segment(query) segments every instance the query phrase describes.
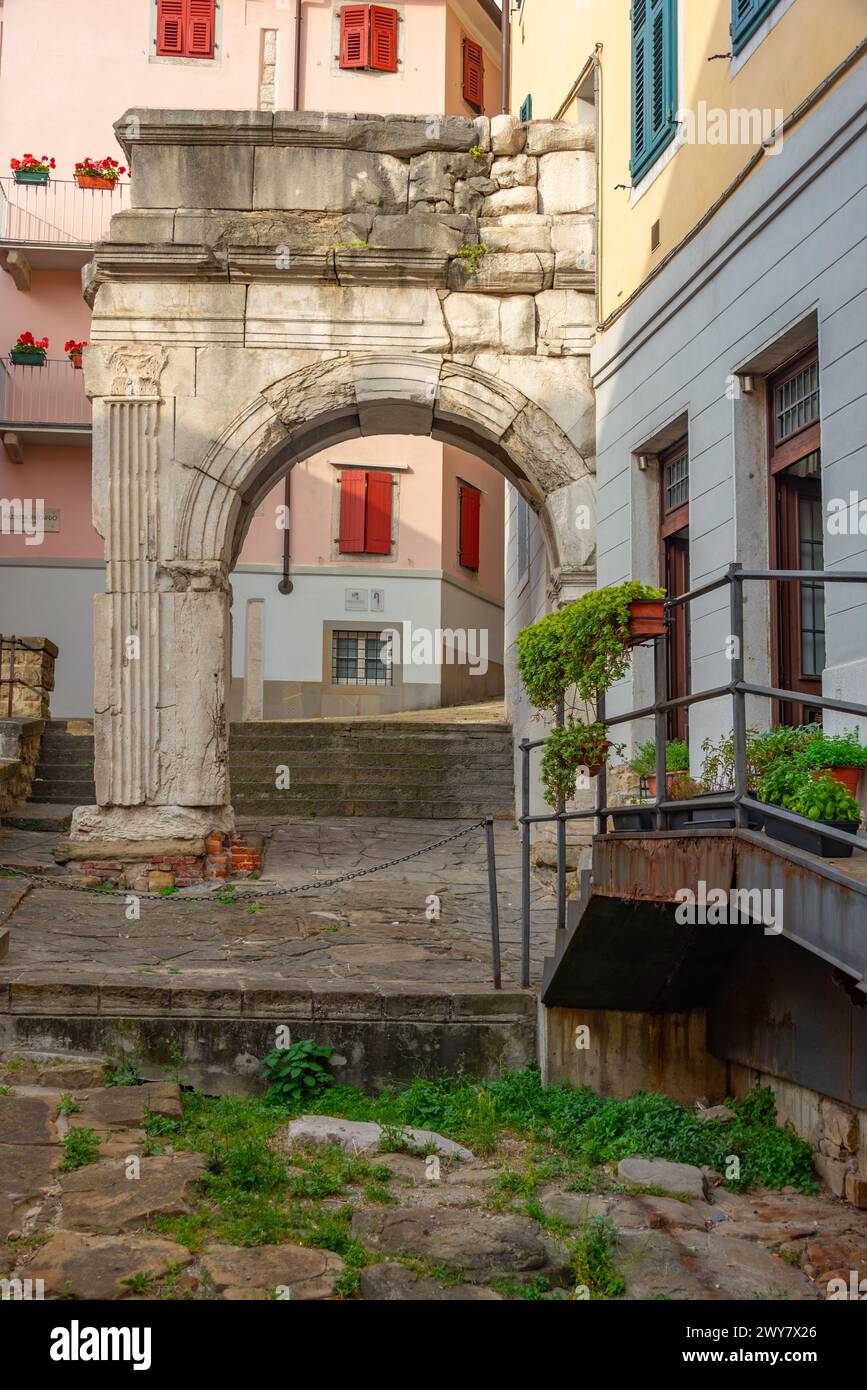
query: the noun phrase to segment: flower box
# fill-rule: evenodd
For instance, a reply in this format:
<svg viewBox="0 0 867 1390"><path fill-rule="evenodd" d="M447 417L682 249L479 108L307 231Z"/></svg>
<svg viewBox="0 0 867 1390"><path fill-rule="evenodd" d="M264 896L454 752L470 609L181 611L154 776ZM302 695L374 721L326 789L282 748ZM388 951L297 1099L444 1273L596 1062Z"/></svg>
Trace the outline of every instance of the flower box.
<svg viewBox="0 0 867 1390"><path fill-rule="evenodd" d="M19 168L14 171L14 180L16 184L47 185L49 178L49 174L48 170L40 170L24 168Z"/></svg>
<svg viewBox="0 0 867 1390"><path fill-rule="evenodd" d="M84 189L89 189L97 191L110 191L117 185L117 179L104 178L81 173L76 173L74 177L78 187Z"/></svg>
<svg viewBox="0 0 867 1390"><path fill-rule="evenodd" d="M846 845L822 834L821 826L826 825L853 835L857 834L860 821L819 821L801 825L794 825L774 815L773 808L769 808L764 815L766 833L772 838L824 858L848 858L852 856L854 845Z"/></svg>
<svg viewBox="0 0 867 1390"><path fill-rule="evenodd" d="M655 817L653 811L629 807L628 808L611 810L610 815L614 832L651 832L655 827Z"/></svg>
<svg viewBox="0 0 867 1390"><path fill-rule="evenodd" d="M20 348L12 348L10 351L10 359L13 364L33 366L41 367L45 365L46 355L44 351L32 349Z"/></svg>
<svg viewBox="0 0 867 1390"><path fill-rule="evenodd" d="M634 645L666 634L665 603L662 599L640 599L631 601L629 608L629 627L630 645Z"/></svg>

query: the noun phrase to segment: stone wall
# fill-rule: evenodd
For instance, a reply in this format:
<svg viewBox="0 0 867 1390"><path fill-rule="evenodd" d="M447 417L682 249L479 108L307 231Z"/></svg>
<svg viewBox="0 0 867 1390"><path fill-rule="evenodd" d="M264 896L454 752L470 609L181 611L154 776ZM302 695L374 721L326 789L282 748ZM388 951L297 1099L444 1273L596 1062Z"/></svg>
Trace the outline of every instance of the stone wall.
<svg viewBox="0 0 867 1390"><path fill-rule="evenodd" d="M28 799L37 767L44 724L44 720L0 719L0 817Z"/></svg>
<svg viewBox="0 0 867 1390"><path fill-rule="evenodd" d="M45 719L49 717L49 696L54 687L54 670L59 648L47 638L27 636L3 637L0 641L0 719Z"/></svg>

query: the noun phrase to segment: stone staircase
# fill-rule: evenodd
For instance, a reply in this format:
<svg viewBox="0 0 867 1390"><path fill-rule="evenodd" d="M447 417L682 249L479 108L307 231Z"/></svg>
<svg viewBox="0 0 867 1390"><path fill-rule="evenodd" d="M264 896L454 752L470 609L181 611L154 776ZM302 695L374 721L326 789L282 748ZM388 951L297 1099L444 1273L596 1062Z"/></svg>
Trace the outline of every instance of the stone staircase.
<svg viewBox="0 0 867 1390"><path fill-rule="evenodd" d="M230 773L233 803L239 815L350 816L429 818L474 818L488 812L500 820L514 818L512 731L508 722L410 722L367 720L233 723L230 732ZM30 803L94 804L93 736L83 721L51 720L46 726ZM278 768L289 769L289 787L277 789Z"/></svg>
<svg viewBox="0 0 867 1390"><path fill-rule="evenodd" d="M420 818L474 818L488 812L500 819L514 818L512 730L506 722L474 723L406 722L366 719L354 721L265 722L232 725L230 733L230 768L233 803L238 814L397 817ZM275 786L279 767L288 767L290 784L284 791Z"/></svg>
<svg viewBox="0 0 867 1390"><path fill-rule="evenodd" d="M47 720L45 725L36 772L28 804L81 805L93 805L96 799L94 781L94 738L90 721Z"/></svg>

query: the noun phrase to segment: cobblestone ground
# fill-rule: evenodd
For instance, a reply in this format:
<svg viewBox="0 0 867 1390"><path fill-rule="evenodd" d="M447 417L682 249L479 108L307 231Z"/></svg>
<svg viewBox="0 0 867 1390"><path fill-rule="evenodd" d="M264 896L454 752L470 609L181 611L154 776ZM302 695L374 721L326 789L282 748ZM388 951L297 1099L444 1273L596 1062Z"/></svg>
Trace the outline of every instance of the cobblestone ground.
<svg viewBox="0 0 867 1390"><path fill-rule="evenodd" d="M142 900L139 921L126 920L124 898L41 886L37 877L29 890L13 879L0 879L0 926L12 928L12 947L0 967L0 983L75 971L78 978L114 972L170 972L175 984L185 972L231 975L245 980L264 975L303 981L353 980L385 985L484 986L491 985L491 939L484 831L478 829L440 849L369 876L334 887L313 887L289 898L267 899L262 890L311 883L408 854L463 827L467 822L345 818L242 823L243 830L265 833L267 849L262 880L245 883L238 904L184 903L182 893L166 901ZM518 984L520 965L520 834L506 821L495 825L504 985ZM0 863L58 874L51 852L54 836L5 828L0 833ZM533 885L532 980L540 979L543 956L550 951L554 926L553 901L542 885Z"/></svg>
<svg viewBox="0 0 867 1390"><path fill-rule="evenodd" d="M32 1296L76 1298L298 1299L441 1300L599 1297L592 1261L583 1267L575 1246L601 1216L609 1233L611 1293L634 1300L816 1299L826 1297L828 1280L867 1269L867 1225L863 1214L827 1195L804 1197L789 1191L736 1196L718 1185L718 1175L683 1165L648 1165L647 1192L626 1186L621 1171L601 1170L592 1191L571 1191L566 1176L536 1185L527 1199L528 1144L504 1139L490 1157L441 1158L438 1166L409 1152L388 1152L383 1132L371 1139L356 1125L354 1136L321 1119L279 1126L269 1144L290 1165L277 1228L273 1195L263 1192L254 1228L213 1230L219 1192L203 1180L208 1160L204 1152L174 1151L168 1139L153 1140L182 1117L181 1096L174 1082L104 1088L99 1063L18 1059L0 1067L0 1277L30 1280ZM69 1170L69 1153L87 1135L100 1146ZM659 1182L693 1188L693 1196L660 1195ZM576 1284L584 1267L591 1284Z"/></svg>

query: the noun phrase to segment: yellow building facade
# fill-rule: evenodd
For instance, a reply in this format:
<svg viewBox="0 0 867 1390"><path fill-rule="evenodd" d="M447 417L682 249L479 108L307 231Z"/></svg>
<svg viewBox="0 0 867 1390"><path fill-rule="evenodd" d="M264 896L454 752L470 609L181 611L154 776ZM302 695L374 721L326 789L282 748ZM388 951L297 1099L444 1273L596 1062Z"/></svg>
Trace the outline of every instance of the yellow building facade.
<svg viewBox="0 0 867 1390"><path fill-rule="evenodd" d="M676 50L675 116L686 117L653 166L635 183L630 169L633 128L633 4L622 0L512 0L512 111L517 115L530 97L532 119L588 119L582 101L595 102L597 120L599 252L599 320L604 326L668 254L680 244L741 176L749 178L756 153L781 120L789 133L802 106L860 47L867 31L867 6L863 0L755 0L757 26L737 53L733 53L732 16L750 0L672 0ZM648 1L649 17L663 0Z"/></svg>

